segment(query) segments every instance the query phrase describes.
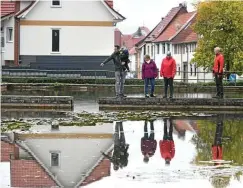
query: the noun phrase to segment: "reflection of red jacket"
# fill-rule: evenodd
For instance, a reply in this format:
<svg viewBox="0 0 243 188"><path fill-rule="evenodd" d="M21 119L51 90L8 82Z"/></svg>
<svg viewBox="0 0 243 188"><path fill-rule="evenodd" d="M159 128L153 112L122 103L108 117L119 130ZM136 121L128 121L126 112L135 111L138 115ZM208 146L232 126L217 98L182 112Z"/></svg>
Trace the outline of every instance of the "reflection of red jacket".
<svg viewBox="0 0 243 188"><path fill-rule="evenodd" d="M222 54L219 54L215 56L213 69L213 73L218 73L222 74L223 72L224 62L224 58Z"/></svg>
<svg viewBox="0 0 243 188"><path fill-rule="evenodd" d="M153 156L156 150L157 146L157 141L155 140L149 140L142 138L141 141L141 150L143 155L148 154L150 157Z"/></svg>
<svg viewBox="0 0 243 188"><path fill-rule="evenodd" d="M167 58L167 57L163 59L161 66L160 75L161 77L170 78L174 78L174 77L176 73L176 64L175 60L171 57L172 58Z"/></svg>
<svg viewBox="0 0 243 188"><path fill-rule="evenodd" d="M160 150L162 158L166 159L170 159L170 160L174 157L175 153L175 148L174 141L172 140L161 140L160 143Z"/></svg>
<svg viewBox="0 0 243 188"><path fill-rule="evenodd" d="M222 160L223 158L223 151L221 150L223 150L221 146L212 146L212 159L215 160Z"/></svg>

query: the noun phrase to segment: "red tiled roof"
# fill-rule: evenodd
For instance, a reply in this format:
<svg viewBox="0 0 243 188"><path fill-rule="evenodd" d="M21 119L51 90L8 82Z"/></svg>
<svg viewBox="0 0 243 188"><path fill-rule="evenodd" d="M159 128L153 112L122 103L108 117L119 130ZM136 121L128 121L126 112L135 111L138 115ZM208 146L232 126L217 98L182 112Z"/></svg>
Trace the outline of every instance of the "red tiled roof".
<svg viewBox="0 0 243 188"><path fill-rule="evenodd" d="M19 156L19 148L14 144L3 141L1 141L1 162L5 162L10 161L10 155L12 155L16 158L20 157Z"/></svg>
<svg viewBox="0 0 243 188"><path fill-rule="evenodd" d="M104 158L93 170L90 175L86 178L85 179L81 184L80 187L81 185L81 187L97 181L105 177L110 176L110 174L111 162L107 159Z"/></svg>
<svg viewBox="0 0 243 188"><path fill-rule="evenodd" d="M50 188L53 186L58 186L55 182L43 169L35 160L11 160L10 166L11 170L11 187L26 187L24 188L31 187L37 187L35 188L42 187Z"/></svg>
<svg viewBox="0 0 243 188"><path fill-rule="evenodd" d="M122 46L124 46L129 50L135 46L135 44L136 44L144 38L145 36L140 37L138 38L134 38L131 34L129 39L129 35L128 35L123 38L122 36Z"/></svg>
<svg viewBox="0 0 243 188"><path fill-rule="evenodd" d="M178 14L175 18L168 26L163 32L155 41L156 42L168 41L171 37L173 37L180 28L184 26L189 19L195 14L195 12L192 12L188 13Z"/></svg>
<svg viewBox="0 0 243 188"><path fill-rule="evenodd" d="M136 53L136 48L134 47L130 49L129 54L132 55Z"/></svg>
<svg viewBox="0 0 243 188"><path fill-rule="evenodd" d="M15 2L7 1L1 1L1 17L3 17L11 14L14 13L15 9Z"/></svg>
<svg viewBox="0 0 243 188"><path fill-rule="evenodd" d="M105 1L109 6L109 7L113 8L113 0L105 0Z"/></svg>
<svg viewBox="0 0 243 188"><path fill-rule="evenodd" d="M148 34L145 40L146 42L150 42L157 38L163 31L173 19L181 10L185 12L187 12L186 8L182 6L177 6L179 7L175 7L171 9L164 19L161 19L161 20L157 26L151 31L149 35Z"/></svg>
<svg viewBox="0 0 243 188"><path fill-rule="evenodd" d="M198 40L198 38L197 34L193 31L192 26L193 23L195 23L196 17L196 15L191 21L191 22L186 25L184 29L183 29L173 38L171 42L174 44L179 43L183 43L194 42Z"/></svg>

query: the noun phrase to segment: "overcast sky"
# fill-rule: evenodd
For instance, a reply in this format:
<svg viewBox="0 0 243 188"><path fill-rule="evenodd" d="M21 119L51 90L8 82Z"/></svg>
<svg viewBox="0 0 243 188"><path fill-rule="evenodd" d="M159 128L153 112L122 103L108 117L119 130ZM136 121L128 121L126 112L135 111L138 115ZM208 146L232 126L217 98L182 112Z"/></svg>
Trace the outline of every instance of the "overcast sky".
<svg viewBox="0 0 243 188"><path fill-rule="evenodd" d="M146 26L151 30L158 24L161 18L166 16L170 9L177 6L184 1L182 0L113 0L114 2L114 6L115 10L119 11L122 15L126 17L126 20L125 20L117 25L117 26L122 32L123 33L129 34L130 33L134 33L139 26ZM187 2L188 11L192 11L193 9L192 3L196 1L194 0L189 0L185 1Z"/></svg>

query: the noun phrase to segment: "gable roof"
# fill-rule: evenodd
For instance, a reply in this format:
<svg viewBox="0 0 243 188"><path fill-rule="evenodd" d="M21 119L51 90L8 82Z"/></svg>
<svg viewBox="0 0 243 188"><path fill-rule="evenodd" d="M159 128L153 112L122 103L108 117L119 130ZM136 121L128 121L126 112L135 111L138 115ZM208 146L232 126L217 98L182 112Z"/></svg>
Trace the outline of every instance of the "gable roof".
<svg viewBox="0 0 243 188"><path fill-rule="evenodd" d="M15 9L15 2L7 1L1 1L1 18L7 16L8 16L14 13Z"/></svg>
<svg viewBox="0 0 243 188"><path fill-rule="evenodd" d="M184 6L180 5L177 7L175 7L171 9L165 17L166 18L162 18L160 22L158 24L147 36L145 40L145 42L151 42L157 38L165 29L174 18L179 12L182 8L183 9L186 11L186 8Z"/></svg>
<svg viewBox="0 0 243 188"><path fill-rule="evenodd" d="M118 21L122 21L126 19L126 18L112 8L113 4L112 3L112 7L110 3L111 2L109 2L102 0L101 1L101 2L109 11L114 17L115 19L113 20ZM40 0L35 0L31 2L31 4L24 9L18 13L17 14L16 16L19 18L25 18L28 13L33 9Z"/></svg>
<svg viewBox="0 0 243 188"><path fill-rule="evenodd" d="M196 12L192 17L192 18L188 20L188 21L178 33L173 37L171 41L173 45L174 44L185 43L192 42L196 42L198 39L198 34L193 31L192 26L195 22L196 20Z"/></svg>
<svg viewBox="0 0 243 188"><path fill-rule="evenodd" d="M186 13L178 14L163 32L158 37L154 42L156 42L169 41L171 37L173 37L177 32L177 31L181 29L181 27L183 27L187 21L196 13L194 12L188 12L190 13Z"/></svg>

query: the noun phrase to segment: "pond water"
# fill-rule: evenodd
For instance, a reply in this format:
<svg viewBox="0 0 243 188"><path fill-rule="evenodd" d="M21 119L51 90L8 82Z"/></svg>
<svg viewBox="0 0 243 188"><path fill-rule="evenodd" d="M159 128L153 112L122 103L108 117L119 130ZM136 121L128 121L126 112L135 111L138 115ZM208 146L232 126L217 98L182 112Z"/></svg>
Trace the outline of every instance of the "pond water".
<svg viewBox="0 0 243 188"><path fill-rule="evenodd" d="M102 187L117 188L127 186L148 187L193 187L198 186L208 188L243 187L243 113L236 116L217 115L211 118L205 118L197 116L190 118L161 117L151 121L128 121L108 123L100 123L95 126L78 127L74 126L60 126L57 130L50 126L63 119L68 120L72 116L83 111L95 113L100 111L97 102L98 97L113 96L114 92L92 92L48 90L42 91L21 91L14 90L2 92L3 94L14 95L70 95L74 97L74 112L45 111L25 109L21 110L9 109L1 109L2 120L13 119L21 119L34 124L29 131L18 131L14 133L2 134L1 141L2 150L1 155L1 187L47 187L64 187L70 188L77 187L98 188ZM175 97L209 98L213 95L209 93L177 93ZM133 97L143 97L143 94L135 93L127 95ZM228 94L228 97L241 97L243 94ZM105 153L108 157L104 157L101 152ZM127 152L123 149L128 146ZM119 134L115 133L118 128Z"/></svg>
<svg viewBox="0 0 243 188"><path fill-rule="evenodd" d="M195 117L192 119L179 119L174 117L158 118L154 120L144 121L129 121L100 124L96 126L78 127L60 126L58 130L52 130L50 125L53 120L45 121L38 125L31 127L32 131L19 134L16 147L19 148L19 157L10 162L12 166L9 170L12 186L21 187L30 187L39 186L50 187L54 184L60 187L76 187L98 188L103 187L115 188L127 186L149 187L195 187L194 183L198 184L202 187L215 187L219 188L228 187L243 187L243 138L242 134L243 130L243 116L240 115L233 119L226 119L221 115L211 118ZM35 165L34 169L42 172L38 174L33 172L33 165ZM105 152L109 157L104 157L100 152ZM23 181L12 181L21 177ZM26 167L21 170L20 162ZM127 145L128 158L125 149ZM118 170L113 166L119 166Z"/></svg>

